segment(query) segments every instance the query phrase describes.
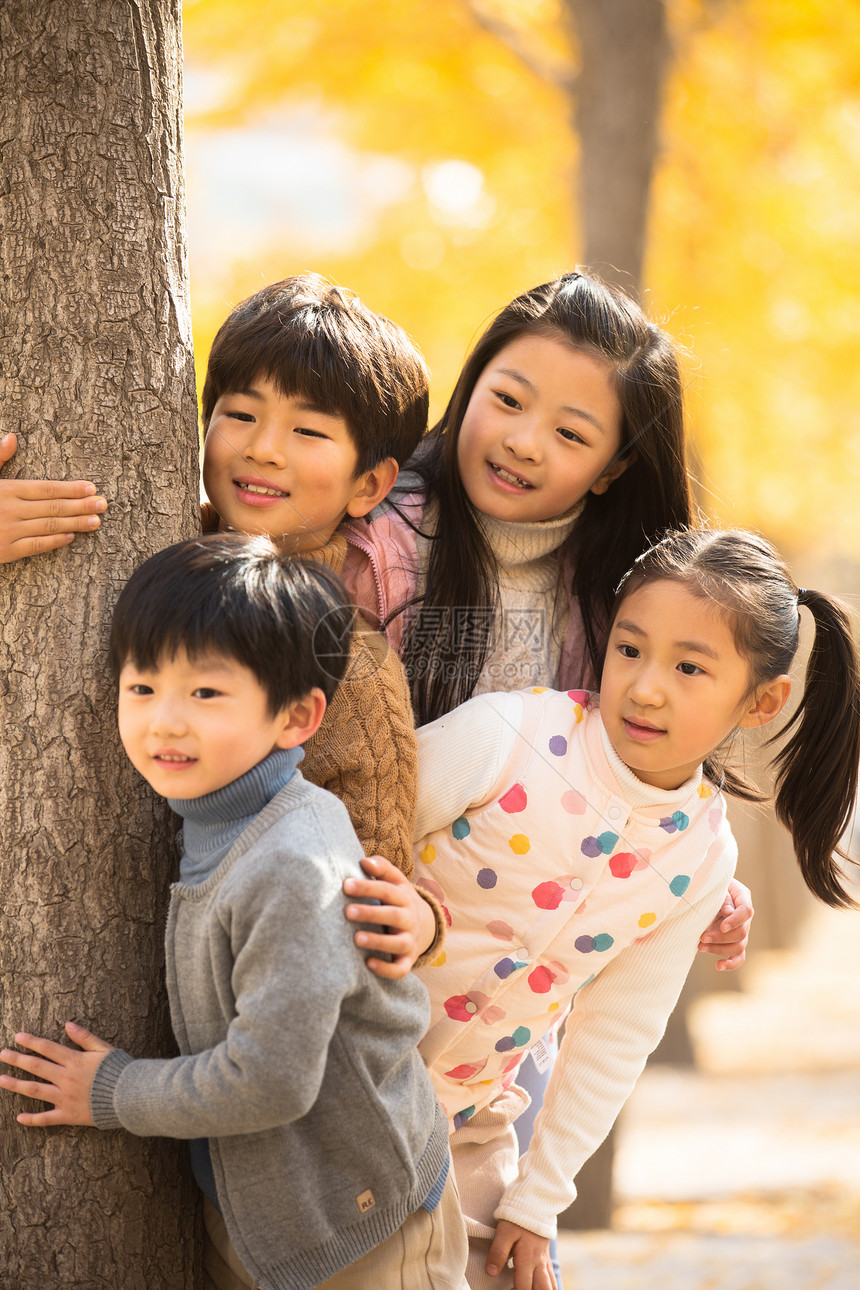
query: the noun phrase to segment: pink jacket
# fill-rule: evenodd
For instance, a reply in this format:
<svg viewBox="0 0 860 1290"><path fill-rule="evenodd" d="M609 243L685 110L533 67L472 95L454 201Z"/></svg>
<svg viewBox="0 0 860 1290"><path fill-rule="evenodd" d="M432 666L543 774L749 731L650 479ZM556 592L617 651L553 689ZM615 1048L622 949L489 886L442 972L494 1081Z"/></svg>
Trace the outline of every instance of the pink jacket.
<svg viewBox="0 0 860 1290"><path fill-rule="evenodd" d="M341 577L353 601L373 626L384 632L392 649L402 655L406 630L409 625L410 611L400 614L383 628L384 621L392 612L418 594L419 570L418 536L398 511L404 511L414 525L421 525L424 513L424 494L414 490L397 498L397 512L387 500L360 520L347 520L339 527L349 545ZM585 635L579 612L579 601L571 595L566 637L555 683L561 690L581 685L585 689L596 688L597 679L585 658Z"/></svg>
<svg viewBox="0 0 860 1290"><path fill-rule="evenodd" d="M383 629L383 624L390 613L416 596L419 584L419 559L417 534L399 511L403 511L415 526L420 526L423 517L425 500L423 492L415 491L397 497L397 511L386 500L365 518L345 520L339 528L347 539L348 549L341 576L354 603L378 630L383 630L392 649L402 655L405 632L410 620L410 611L400 614ZM597 679L585 661L585 636L576 598L571 595L566 637L562 651L556 683L559 688L596 687Z"/></svg>
<svg viewBox="0 0 860 1290"><path fill-rule="evenodd" d="M343 581L354 603L375 628L384 631L389 644L399 656L402 652L406 614L400 614L383 630L383 624L390 612L415 597L418 588L419 564L416 532L388 502L384 502L366 517L343 521L338 530L346 537L348 548L341 575ZM416 525L420 525L424 509L424 494L415 492L397 498L397 505Z"/></svg>

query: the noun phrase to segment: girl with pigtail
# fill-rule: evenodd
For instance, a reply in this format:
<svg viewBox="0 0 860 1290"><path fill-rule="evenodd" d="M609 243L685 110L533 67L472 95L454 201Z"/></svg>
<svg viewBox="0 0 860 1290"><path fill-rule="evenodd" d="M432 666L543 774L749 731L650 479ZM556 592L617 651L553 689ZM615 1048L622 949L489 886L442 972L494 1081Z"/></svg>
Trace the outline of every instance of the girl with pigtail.
<svg viewBox="0 0 860 1290"><path fill-rule="evenodd" d="M553 1290L548 1248L557 1215L576 1195L572 1180L610 1128L661 1034L694 957L700 928L720 904L737 851L726 817L725 794L764 800L735 770L730 747L741 731L773 722L787 702L802 608L814 618L815 636L799 707L775 738L785 741L775 757L777 814L789 830L806 885L832 907L855 904L838 848L856 801L860 750L860 667L846 610L825 594L798 589L774 548L754 533L685 530L669 534L639 558L619 585L611 614L599 696L578 690L482 694L419 730L418 854L450 919L444 957L418 971L431 997L431 1025L420 1047L441 1102L453 1123L452 1156L470 1241L469 1283L473 1290ZM572 1002L572 1009L528 1153L519 1162L513 1124L526 1099L518 1086L518 1065Z"/></svg>
<svg viewBox="0 0 860 1290"><path fill-rule="evenodd" d="M730 620L739 652L748 662L753 688L779 680L787 698L790 685L787 674L798 650L800 610L806 606L814 622L815 634L807 666L803 693L794 715L768 743L784 743L774 759L776 816L791 834L795 853L807 887L826 904L837 907L854 905L836 856L846 857L839 844L849 824L856 797L860 756L860 710L857 649L846 608L826 594L796 587L787 568L770 545L753 535L739 532L711 533L703 529L663 541L638 560L619 587L617 598L628 596L647 583L662 579L696 587L698 595L708 598ZM703 763L703 774L728 794L757 803L767 799L741 778L718 748Z"/></svg>

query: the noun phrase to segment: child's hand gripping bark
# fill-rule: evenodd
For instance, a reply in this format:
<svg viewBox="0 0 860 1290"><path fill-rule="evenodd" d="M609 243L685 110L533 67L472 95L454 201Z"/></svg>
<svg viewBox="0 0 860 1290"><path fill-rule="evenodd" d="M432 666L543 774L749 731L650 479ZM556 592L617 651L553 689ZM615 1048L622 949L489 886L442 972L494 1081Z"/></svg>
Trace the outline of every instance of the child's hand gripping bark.
<svg viewBox="0 0 860 1290"><path fill-rule="evenodd" d="M15 1044L32 1051L25 1053L4 1049L0 1054L0 1060L25 1072L31 1077L26 1079L5 1074L0 1075L0 1086L11 1092L52 1104L52 1110L17 1114L17 1122L28 1127L66 1125L93 1126L90 1110L90 1091L97 1068L112 1046L75 1023L67 1022L65 1028L67 1035L78 1045L76 1049L25 1033L15 1035Z"/></svg>
<svg viewBox="0 0 860 1290"><path fill-rule="evenodd" d="M108 507L105 498L96 495L95 484L82 480L67 481L13 479L0 481L0 564L40 554L70 544L76 533L94 531L101 522L97 515ZM12 432L0 438L0 468L12 458L17 448L17 438Z"/></svg>

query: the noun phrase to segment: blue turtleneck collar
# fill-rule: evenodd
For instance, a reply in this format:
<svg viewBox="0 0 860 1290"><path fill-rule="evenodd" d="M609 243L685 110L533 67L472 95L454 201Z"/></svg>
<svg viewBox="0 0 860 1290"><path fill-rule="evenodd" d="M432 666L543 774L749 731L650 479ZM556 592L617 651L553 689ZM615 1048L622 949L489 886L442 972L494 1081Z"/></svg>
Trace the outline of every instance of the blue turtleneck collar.
<svg viewBox="0 0 860 1290"><path fill-rule="evenodd" d="M169 807L183 818L182 842L183 853L180 865L180 881L198 884L212 873L250 822L290 780L304 755L301 746L290 749L277 749L237 779L211 793L193 799L167 799Z"/></svg>

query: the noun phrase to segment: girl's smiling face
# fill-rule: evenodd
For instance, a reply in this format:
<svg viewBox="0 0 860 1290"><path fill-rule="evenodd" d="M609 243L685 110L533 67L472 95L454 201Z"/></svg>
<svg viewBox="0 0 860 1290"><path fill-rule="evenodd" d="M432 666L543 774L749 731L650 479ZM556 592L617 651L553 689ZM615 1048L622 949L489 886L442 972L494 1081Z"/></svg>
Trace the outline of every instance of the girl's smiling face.
<svg viewBox="0 0 860 1290"><path fill-rule="evenodd" d="M668 790L681 786L736 727L760 726L779 713L790 688L787 677L780 677L753 692L750 665L738 651L729 618L719 606L676 581L662 580L646 583L622 601L611 629L600 688L600 713L606 732L619 757L644 783Z"/></svg>
<svg viewBox="0 0 860 1290"><path fill-rule="evenodd" d="M525 334L506 345L484 369L476 383L463 418L457 446L459 471L467 496L478 511L499 520L543 521L561 515L590 491L602 494L626 467L628 459L613 461L622 444L622 409L612 385L610 368L601 360L571 346L559 336Z"/></svg>

